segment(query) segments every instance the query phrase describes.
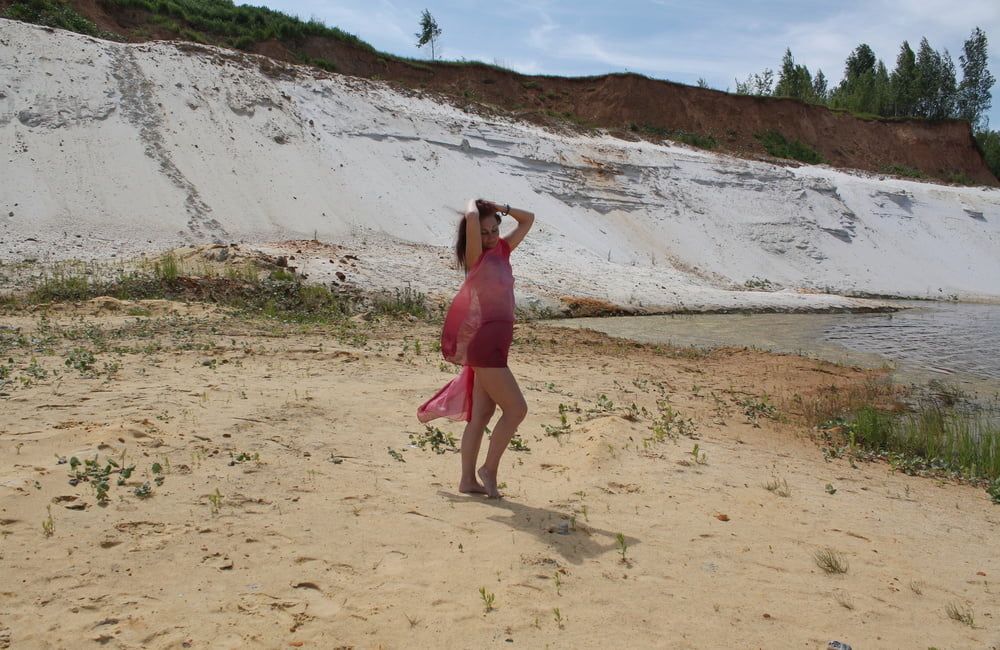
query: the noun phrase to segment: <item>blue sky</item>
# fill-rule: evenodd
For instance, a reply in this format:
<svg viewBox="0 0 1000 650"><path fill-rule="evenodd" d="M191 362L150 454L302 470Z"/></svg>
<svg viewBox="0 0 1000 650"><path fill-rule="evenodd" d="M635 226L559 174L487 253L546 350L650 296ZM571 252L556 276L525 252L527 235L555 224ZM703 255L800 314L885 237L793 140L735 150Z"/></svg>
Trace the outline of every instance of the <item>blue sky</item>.
<svg viewBox="0 0 1000 650"><path fill-rule="evenodd" d="M990 70L1000 79L1000 0L850 0L823 2L781 0L740 2L657 0L620 0L616 2L549 0L508 0L495 2L444 0L267 0L266 6L306 19L315 18L360 37L380 50L403 56L430 57L429 46L419 50L415 45L421 11L427 7L443 30L438 54L447 59L468 59L500 64L528 74L587 75L626 71L692 84L702 77L714 88L735 90L735 81L767 67L777 70L786 47L790 47L797 63L806 64L813 73L822 68L832 86L841 79L845 57L861 42L868 43L891 71L903 39L915 50L924 35L936 50L948 49L958 68L963 43L976 25L983 29L990 41ZM989 113L991 128L1000 128L1000 84L993 86L993 107Z"/></svg>

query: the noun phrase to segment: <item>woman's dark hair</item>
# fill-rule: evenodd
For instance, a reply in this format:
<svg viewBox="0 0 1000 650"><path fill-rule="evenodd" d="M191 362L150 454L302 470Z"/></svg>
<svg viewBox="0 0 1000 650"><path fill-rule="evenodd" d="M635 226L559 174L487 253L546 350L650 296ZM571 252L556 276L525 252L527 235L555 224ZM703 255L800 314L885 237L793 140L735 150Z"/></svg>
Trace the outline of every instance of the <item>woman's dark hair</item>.
<svg viewBox="0 0 1000 650"><path fill-rule="evenodd" d="M455 248L455 252L458 264L460 268L467 272L465 256L467 239L466 228L466 221L464 215L458 224ZM498 225L501 221L501 215L493 210L492 205L481 199L477 199L476 204L479 214L480 219L492 216L496 218Z"/></svg>

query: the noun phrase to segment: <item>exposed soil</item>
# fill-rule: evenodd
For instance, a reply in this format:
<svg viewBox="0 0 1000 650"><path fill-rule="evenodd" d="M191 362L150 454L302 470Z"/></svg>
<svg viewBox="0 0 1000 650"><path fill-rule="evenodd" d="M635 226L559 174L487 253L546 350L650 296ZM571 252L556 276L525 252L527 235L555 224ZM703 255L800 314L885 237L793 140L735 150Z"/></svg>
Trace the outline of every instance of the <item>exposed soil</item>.
<svg viewBox="0 0 1000 650"><path fill-rule="evenodd" d="M772 130L811 146L832 166L881 173L894 166L909 167L938 180L960 179L990 186L1000 185L986 165L967 122L952 120L943 121L867 119L790 99L742 96L629 74L617 74L578 78L524 75L483 64L413 63L390 58L331 38L310 37L297 42L271 40L255 44L251 52L280 61L297 63L307 58L331 62L339 73L396 82L408 88L444 93L457 102L485 106L524 119L546 124L608 129L621 138L659 138L664 131L679 131L715 138L718 150L744 156L767 157L755 135ZM149 12L108 8L97 0L71 0L70 4L104 30L119 34L129 41L179 39L180 35L152 21ZM12 0L0 0L0 9L10 5Z"/></svg>

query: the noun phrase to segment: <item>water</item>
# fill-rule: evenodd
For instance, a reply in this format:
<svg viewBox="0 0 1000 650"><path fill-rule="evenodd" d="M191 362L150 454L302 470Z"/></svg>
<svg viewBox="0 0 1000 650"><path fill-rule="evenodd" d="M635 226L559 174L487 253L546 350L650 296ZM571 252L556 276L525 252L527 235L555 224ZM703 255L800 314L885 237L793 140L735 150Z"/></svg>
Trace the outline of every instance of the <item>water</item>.
<svg viewBox="0 0 1000 650"><path fill-rule="evenodd" d="M724 314L591 318L549 321L553 325L587 328L643 342L705 347L743 346L815 357L835 362L868 367L891 367L898 381L924 384L932 380L938 380L984 398L1000 394L1000 305L898 301L894 303L904 310L890 314L763 314L741 315Z"/></svg>

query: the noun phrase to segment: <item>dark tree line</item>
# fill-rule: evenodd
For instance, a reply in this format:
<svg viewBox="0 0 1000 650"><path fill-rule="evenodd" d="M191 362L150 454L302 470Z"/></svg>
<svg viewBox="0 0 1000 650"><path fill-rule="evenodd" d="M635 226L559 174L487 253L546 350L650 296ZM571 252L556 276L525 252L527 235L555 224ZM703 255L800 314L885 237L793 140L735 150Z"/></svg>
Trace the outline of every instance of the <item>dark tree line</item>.
<svg viewBox="0 0 1000 650"><path fill-rule="evenodd" d="M736 93L794 98L860 114L887 117L917 117L933 120L955 118L969 121L993 173L1000 178L1000 132L989 130L988 112L991 106L991 88L996 80L987 67L987 36L977 26L964 44L957 68L949 52L935 50L924 37L915 53L907 41L902 43L891 72L868 44L860 44L846 58L842 81L831 89L821 69L813 75L805 65L797 64L790 49L786 50L777 74L770 69L750 75L745 81L736 81ZM960 67L961 82L957 74Z"/></svg>

